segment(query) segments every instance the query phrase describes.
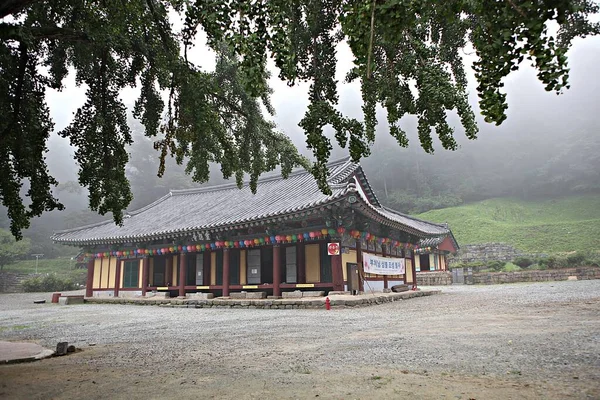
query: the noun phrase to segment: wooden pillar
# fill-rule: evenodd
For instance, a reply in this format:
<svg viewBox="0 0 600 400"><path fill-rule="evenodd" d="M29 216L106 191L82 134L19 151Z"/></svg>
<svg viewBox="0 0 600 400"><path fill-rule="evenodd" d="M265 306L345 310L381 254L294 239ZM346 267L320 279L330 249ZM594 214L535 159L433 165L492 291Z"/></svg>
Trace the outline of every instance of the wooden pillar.
<svg viewBox="0 0 600 400"><path fill-rule="evenodd" d="M383 281L384 289L387 289L388 287L388 275L383 275ZM382 244L382 255L383 257L387 257L387 246L386 244Z"/></svg>
<svg viewBox="0 0 600 400"><path fill-rule="evenodd" d="M167 286L171 286L172 282L173 270L172 271L173 265L173 256L169 253L167 256L166 254L165 270L165 274L164 285Z"/></svg>
<svg viewBox="0 0 600 400"><path fill-rule="evenodd" d="M413 277L413 286L416 290L417 286L417 279L416 270L415 255L415 251L413 248L411 254L411 258Z"/></svg>
<svg viewBox="0 0 600 400"><path fill-rule="evenodd" d="M273 247L273 296L281 296L280 282L281 278L281 258L280 251L281 249L279 244L274 244Z"/></svg>
<svg viewBox="0 0 600 400"><path fill-rule="evenodd" d="M210 249L204 251L203 256L203 285L207 285L206 286L210 285L211 281L211 264L212 262L211 253Z"/></svg>
<svg viewBox="0 0 600 400"><path fill-rule="evenodd" d="M115 274L114 289L114 297L119 297L120 281L121 270L123 261L119 259L117 259ZM142 289L142 293L145 294L144 289L143 287ZM142 278L142 282L143 284L143 280Z"/></svg>
<svg viewBox="0 0 600 400"><path fill-rule="evenodd" d="M361 241L362 240L358 239L356 241L356 250L357 260L359 275L359 290L360 292L364 292L364 281L363 283L364 276L364 272L362 256Z"/></svg>
<svg viewBox="0 0 600 400"><path fill-rule="evenodd" d="M92 259L88 260L87 274L86 283L86 297L93 297L93 283L94 269L95 261L92 257Z"/></svg>
<svg viewBox="0 0 600 400"><path fill-rule="evenodd" d="M297 283L306 283L306 279L305 246L305 242L299 242L296 246L297 268Z"/></svg>
<svg viewBox="0 0 600 400"><path fill-rule="evenodd" d="M147 257L143 258L142 275L142 296L145 296L147 289L149 285L149 259L150 258Z"/></svg>
<svg viewBox="0 0 600 400"><path fill-rule="evenodd" d="M342 266L342 258L341 254L337 255L329 256L331 259L332 276L333 282L333 291L343 291L344 289L343 275Z"/></svg>
<svg viewBox="0 0 600 400"><path fill-rule="evenodd" d="M178 284L179 288L179 296L181 297L185 297L185 287L187 275L187 253L181 252L179 255L179 280Z"/></svg>
<svg viewBox="0 0 600 400"><path fill-rule="evenodd" d="M403 283L406 284L407 284L407 276L406 263L405 265L405 273L403 275ZM401 255L405 261L406 256L405 249L403 249Z"/></svg>
<svg viewBox="0 0 600 400"><path fill-rule="evenodd" d="M223 265L222 284L223 288L222 295L225 296L229 296L230 274L230 253L229 248L223 248Z"/></svg>

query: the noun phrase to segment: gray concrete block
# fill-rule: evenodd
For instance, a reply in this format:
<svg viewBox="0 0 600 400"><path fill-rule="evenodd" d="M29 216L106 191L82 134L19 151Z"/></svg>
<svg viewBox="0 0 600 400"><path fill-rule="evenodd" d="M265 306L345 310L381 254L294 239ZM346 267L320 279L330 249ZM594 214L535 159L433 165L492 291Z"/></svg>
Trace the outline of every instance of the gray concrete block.
<svg viewBox="0 0 600 400"><path fill-rule="evenodd" d="M246 294L246 298L249 299L265 299L267 296L266 292L247 292Z"/></svg>
<svg viewBox="0 0 600 400"><path fill-rule="evenodd" d="M298 290L290 292L282 292L282 296L284 299L293 298L302 298L302 292Z"/></svg>
<svg viewBox="0 0 600 400"><path fill-rule="evenodd" d="M191 293L187 295L187 299L203 300L213 299L214 298L214 294L212 293Z"/></svg>
<svg viewBox="0 0 600 400"><path fill-rule="evenodd" d="M303 292L302 293L302 297L322 297L326 294L325 293L324 291L305 291Z"/></svg>
<svg viewBox="0 0 600 400"><path fill-rule="evenodd" d="M246 299L248 294L247 292L230 292L229 297L232 299Z"/></svg>

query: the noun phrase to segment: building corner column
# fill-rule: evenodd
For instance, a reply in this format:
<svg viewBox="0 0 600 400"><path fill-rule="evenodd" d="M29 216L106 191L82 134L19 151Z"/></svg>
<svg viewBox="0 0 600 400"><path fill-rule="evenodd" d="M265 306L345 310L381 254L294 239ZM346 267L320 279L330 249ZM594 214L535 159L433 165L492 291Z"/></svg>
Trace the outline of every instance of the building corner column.
<svg viewBox="0 0 600 400"><path fill-rule="evenodd" d="M273 247L273 296L281 296L280 279L281 281L281 259L280 252L281 248L279 244L274 244Z"/></svg>
<svg viewBox="0 0 600 400"><path fill-rule="evenodd" d="M416 290L417 288L417 277L416 273L417 273L416 269L415 256L415 249L412 249L411 254L411 258L413 277L413 289Z"/></svg>
<svg viewBox="0 0 600 400"><path fill-rule="evenodd" d="M149 259L148 257L144 257L142 263L142 296L145 296L149 285Z"/></svg>
<svg viewBox="0 0 600 400"><path fill-rule="evenodd" d="M88 261L87 271L86 286L86 292L85 296L88 297L93 297L93 281L94 271L95 259L93 258L89 260Z"/></svg>
<svg viewBox="0 0 600 400"><path fill-rule="evenodd" d="M230 253L229 248L223 248L223 278L222 287L223 285L222 295L225 297L229 296L230 290L229 291L230 281Z"/></svg>
<svg viewBox="0 0 600 400"><path fill-rule="evenodd" d="M185 297L185 287L187 275L187 254L183 252L182 251L179 255L179 280L178 284L179 288L179 296L181 297Z"/></svg>
<svg viewBox="0 0 600 400"><path fill-rule="evenodd" d="M361 240L357 238L356 243L356 254L358 267L359 275L359 290L360 292L364 292L364 270L362 256Z"/></svg>

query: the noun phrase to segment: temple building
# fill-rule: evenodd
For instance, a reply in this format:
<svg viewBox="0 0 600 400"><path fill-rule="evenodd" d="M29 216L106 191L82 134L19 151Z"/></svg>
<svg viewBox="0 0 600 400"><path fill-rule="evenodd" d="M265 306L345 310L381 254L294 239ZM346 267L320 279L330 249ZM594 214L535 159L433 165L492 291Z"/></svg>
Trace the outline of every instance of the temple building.
<svg viewBox="0 0 600 400"><path fill-rule="evenodd" d="M344 290L361 291L386 288L397 283L415 284L416 271L446 269L446 255L459 249L457 243L447 225L431 223L411 217L382 206L375 195L360 165L347 159L329 163L329 184L332 192L329 196L320 191L312 175L304 170L293 171L286 180L279 176L260 179L256 195L245 185L241 190L234 184L173 191L143 208L126 214L122 226L116 226L112 220L54 233L52 238L57 243L81 247L88 261L88 271L86 296L142 296L149 292L169 292L171 296L184 296L189 293L204 292L225 297L236 291L261 291L273 296L281 296L282 291L303 290L340 291Z"/></svg>

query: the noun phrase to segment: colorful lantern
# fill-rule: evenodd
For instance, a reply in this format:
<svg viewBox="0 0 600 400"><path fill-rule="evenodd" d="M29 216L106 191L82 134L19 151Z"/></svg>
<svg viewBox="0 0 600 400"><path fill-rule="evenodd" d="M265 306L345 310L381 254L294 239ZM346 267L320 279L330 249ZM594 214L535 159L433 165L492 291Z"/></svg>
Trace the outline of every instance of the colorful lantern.
<svg viewBox="0 0 600 400"><path fill-rule="evenodd" d="M340 234L343 234L345 232L345 228L341 226L337 228L337 232Z"/></svg>
<svg viewBox="0 0 600 400"><path fill-rule="evenodd" d="M328 230L325 228L324 227L321 231L322 236L323 235L327 235L328 234Z"/></svg>

